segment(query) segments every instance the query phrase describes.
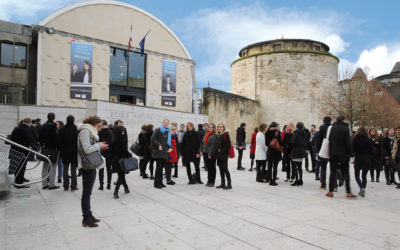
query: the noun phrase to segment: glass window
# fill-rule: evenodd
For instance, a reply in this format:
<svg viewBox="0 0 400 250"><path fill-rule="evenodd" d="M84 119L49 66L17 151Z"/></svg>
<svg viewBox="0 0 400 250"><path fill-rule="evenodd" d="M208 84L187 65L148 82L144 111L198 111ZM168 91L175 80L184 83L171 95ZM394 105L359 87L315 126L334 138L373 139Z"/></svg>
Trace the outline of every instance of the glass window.
<svg viewBox="0 0 400 250"><path fill-rule="evenodd" d="M3 104L24 104L25 102L25 87L21 86L11 85L6 85L0 84L0 103Z"/></svg>
<svg viewBox="0 0 400 250"><path fill-rule="evenodd" d="M115 85L126 86L127 76L127 60L125 51L120 49L111 48L110 51L110 84Z"/></svg>
<svg viewBox="0 0 400 250"><path fill-rule="evenodd" d="M145 86L144 80L145 78L145 56L141 56L140 54L136 53L132 53L129 58L129 74L128 85L129 87L144 88Z"/></svg>
<svg viewBox="0 0 400 250"><path fill-rule="evenodd" d="M1 58L1 65L7 66L11 66L25 68L26 66L26 46L22 45L17 45L2 43L1 46L1 52L0 50Z"/></svg>
<svg viewBox="0 0 400 250"><path fill-rule="evenodd" d="M128 86L138 88L145 88L145 69L146 55L142 56L138 53L133 52L129 53L128 51L114 48L110 48L110 85Z"/></svg>

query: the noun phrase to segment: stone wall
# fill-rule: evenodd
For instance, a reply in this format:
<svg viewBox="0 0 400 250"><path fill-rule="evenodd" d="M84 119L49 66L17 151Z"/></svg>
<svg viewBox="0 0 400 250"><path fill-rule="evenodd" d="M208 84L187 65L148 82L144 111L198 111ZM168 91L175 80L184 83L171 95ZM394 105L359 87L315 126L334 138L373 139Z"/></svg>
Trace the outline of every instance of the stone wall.
<svg viewBox="0 0 400 250"><path fill-rule="evenodd" d="M259 107L259 102L247 98L239 95L232 94L214 89L210 88L205 88L203 91L203 100L202 113L208 114L209 122L217 124L221 122L225 124L226 128L230 130L232 143L235 143L236 134L236 130L242 122L246 122L246 139L247 143L250 143L252 133L254 128L259 126L260 123L267 119L258 111Z"/></svg>

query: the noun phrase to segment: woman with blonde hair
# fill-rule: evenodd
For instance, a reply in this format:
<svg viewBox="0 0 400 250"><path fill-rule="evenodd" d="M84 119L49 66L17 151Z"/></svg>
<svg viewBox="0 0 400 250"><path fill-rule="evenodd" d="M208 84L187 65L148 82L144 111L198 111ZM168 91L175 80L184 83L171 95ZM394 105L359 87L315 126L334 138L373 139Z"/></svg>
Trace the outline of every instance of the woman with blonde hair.
<svg viewBox="0 0 400 250"><path fill-rule="evenodd" d="M228 166L229 151L232 145L230 138L229 133L226 129L224 123L219 123L217 126L216 141L211 151L211 157L217 159L217 164L220 170L221 181L221 185L217 186L217 188L221 188L225 190L232 189L230 171L229 173ZM227 180L227 184L226 186L225 179L225 175Z"/></svg>

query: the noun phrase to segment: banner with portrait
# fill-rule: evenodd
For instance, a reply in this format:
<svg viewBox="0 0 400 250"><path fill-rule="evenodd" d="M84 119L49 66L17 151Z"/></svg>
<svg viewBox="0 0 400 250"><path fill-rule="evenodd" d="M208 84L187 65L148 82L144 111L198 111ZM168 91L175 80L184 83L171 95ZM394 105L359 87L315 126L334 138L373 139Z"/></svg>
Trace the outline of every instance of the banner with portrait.
<svg viewBox="0 0 400 250"><path fill-rule="evenodd" d="M92 44L81 43L77 42L72 42L71 47L71 70L70 68L71 75L70 94L70 98L83 99L92 99L92 62L93 48Z"/></svg>
<svg viewBox="0 0 400 250"><path fill-rule="evenodd" d="M163 106L176 107L176 71L177 63L173 61L163 60L162 63L162 96L161 105Z"/></svg>

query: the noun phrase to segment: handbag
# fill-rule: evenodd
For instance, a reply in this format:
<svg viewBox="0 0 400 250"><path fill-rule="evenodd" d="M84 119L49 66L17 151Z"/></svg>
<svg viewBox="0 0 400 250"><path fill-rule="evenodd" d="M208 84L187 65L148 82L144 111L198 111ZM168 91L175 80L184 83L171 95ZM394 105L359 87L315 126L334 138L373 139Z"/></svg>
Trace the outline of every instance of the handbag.
<svg viewBox="0 0 400 250"><path fill-rule="evenodd" d="M138 169L139 168L138 159L131 157L127 158L121 158L118 163L119 163L120 167L126 172L134 171Z"/></svg>
<svg viewBox="0 0 400 250"><path fill-rule="evenodd" d="M80 142L78 138L78 151L81 159L82 167L85 170L94 170L101 166L102 165L104 161L100 151L95 151L89 154L86 154L83 150Z"/></svg>
<svg viewBox="0 0 400 250"><path fill-rule="evenodd" d="M269 146L274 149L282 153L284 152L284 150L283 146L280 145L277 139L278 138L273 138L270 142Z"/></svg>
<svg viewBox="0 0 400 250"><path fill-rule="evenodd" d="M330 143L329 138L332 126L329 126L326 137L324 138L322 143L321 148L318 154L318 157L324 159L329 159L329 145Z"/></svg>
<svg viewBox="0 0 400 250"><path fill-rule="evenodd" d="M235 158L235 154L233 144L232 146L232 142L229 149L229 158Z"/></svg>
<svg viewBox="0 0 400 250"><path fill-rule="evenodd" d="M140 156L144 156L144 147L139 143L139 139L138 139L131 145L130 149L135 155Z"/></svg>
<svg viewBox="0 0 400 250"><path fill-rule="evenodd" d="M58 154L57 150L55 148L51 148L47 147L42 149L41 154L49 158L51 162L52 163L54 164L57 160ZM39 157L37 158L41 161L46 161L45 158L41 157Z"/></svg>

